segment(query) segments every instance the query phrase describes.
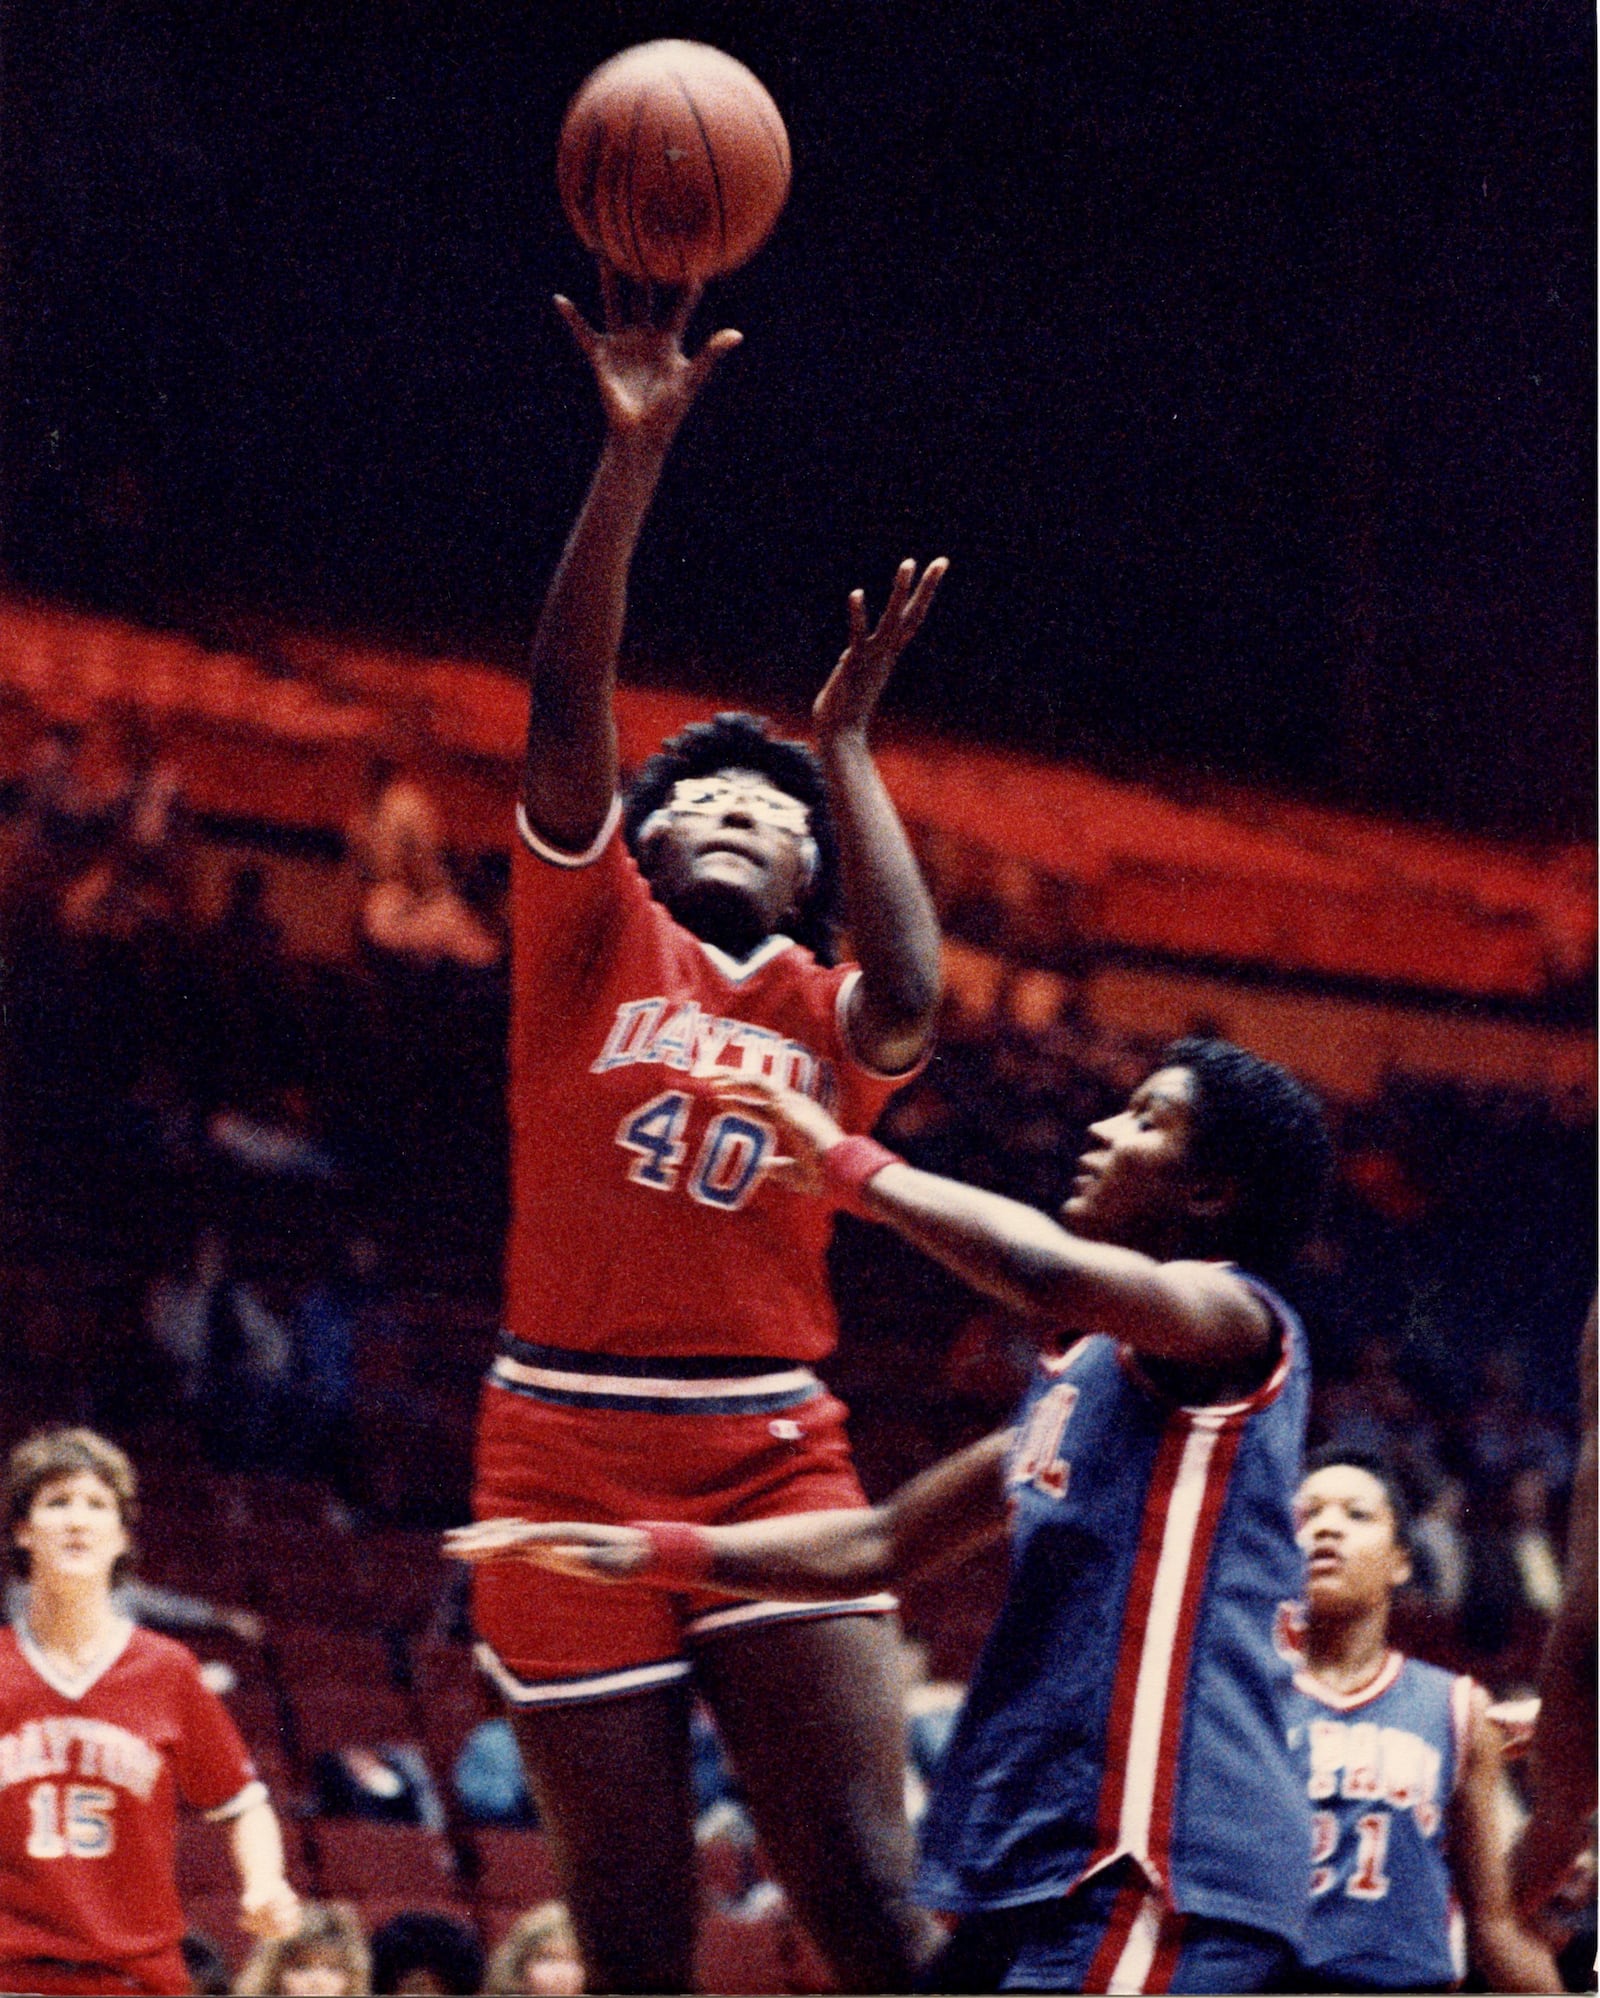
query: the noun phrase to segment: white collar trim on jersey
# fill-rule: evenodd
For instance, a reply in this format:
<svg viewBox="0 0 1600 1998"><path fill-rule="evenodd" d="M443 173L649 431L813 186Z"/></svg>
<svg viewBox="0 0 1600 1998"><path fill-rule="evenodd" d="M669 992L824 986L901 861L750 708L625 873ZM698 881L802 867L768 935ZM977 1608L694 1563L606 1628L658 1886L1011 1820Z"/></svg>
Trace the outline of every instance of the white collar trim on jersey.
<svg viewBox="0 0 1600 1998"><path fill-rule="evenodd" d="M68 1674L49 1662L33 1638L25 1609L14 1624L18 1645L27 1661L42 1680L64 1698L75 1701L82 1699L119 1660L130 1642L135 1626L131 1620L117 1616L113 1633L99 1655L78 1674Z"/></svg>
<svg viewBox="0 0 1600 1998"><path fill-rule="evenodd" d="M717 946L697 937L695 940L725 978L736 984L742 983L783 951L793 947L793 940L782 934L772 934L745 959L739 961Z"/></svg>
<svg viewBox="0 0 1600 1998"><path fill-rule="evenodd" d="M1303 1692L1330 1708L1345 1711L1367 1704L1389 1689L1395 1682L1405 1661L1402 1654L1390 1648L1374 1675L1360 1687L1344 1692L1335 1691L1308 1669L1295 1673L1295 1684Z"/></svg>

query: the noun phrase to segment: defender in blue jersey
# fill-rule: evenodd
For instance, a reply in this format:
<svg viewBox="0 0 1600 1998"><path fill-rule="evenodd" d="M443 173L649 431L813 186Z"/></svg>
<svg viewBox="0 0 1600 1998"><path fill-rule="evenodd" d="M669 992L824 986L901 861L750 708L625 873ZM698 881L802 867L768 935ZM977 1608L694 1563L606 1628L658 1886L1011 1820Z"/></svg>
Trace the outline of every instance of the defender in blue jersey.
<svg viewBox="0 0 1600 1998"><path fill-rule="evenodd" d="M1465 1972L1467 1954L1491 1990L1550 1993L1563 1987L1550 1952L1515 1922L1496 1802L1500 1751L1485 1692L1470 1679L1403 1656L1387 1646L1391 1594L1410 1577L1405 1510L1399 1486L1378 1460L1332 1448L1316 1456L1295 1500L1299 1541L1307 1559L1305 1667L1296 1674L1286 1705L1288 1743L1300 1759L1314 1824L1309 1918L1294 1990L1350 1992L1450 1990Z"/></svg>
<svg viewBox="0 0 1600 1998"><path fill-rule="evenodd" d="M1304 1340L1287 1306L1255 1275L1285 1261L1315 1215L1330 1152L1317 1106L1285 1072L1221 1041L1179 1042L1119 1114L1095 1125L1059 1226L1031 1208L910 1168L791 1092L761 1084L729 1089L778 1123L797 1183L893 1228L962 1277L1040 1322L1044 1353L1016 1425L933 1469L878 1509L701 1530L674 1524L605 1529L488 1522L453 1536L451 1551L476 1559L519 1553L602 1574L638 1573L670 1589L694 1574L732 1592L799 1596L917 1573L1010 1529L1013 1562L1008 1596L978 1668L925 1821L921 1898L956 1917L952 1941L933 1971L933 1989L1236 1992L1267 1988L1283 1975L1304 1928L1311 1813L1279 1713L1291 1667L1273 1640L1300 1591L1291 1504L1300 1469L1307 1389Z"/></svg>

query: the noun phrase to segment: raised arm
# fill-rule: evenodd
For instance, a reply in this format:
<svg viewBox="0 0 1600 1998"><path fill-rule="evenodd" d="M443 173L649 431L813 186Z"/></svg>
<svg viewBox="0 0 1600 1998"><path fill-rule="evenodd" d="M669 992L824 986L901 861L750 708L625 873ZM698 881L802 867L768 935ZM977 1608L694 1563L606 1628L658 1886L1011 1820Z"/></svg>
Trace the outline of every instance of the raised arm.
<svg viewBox="0 0 1600 1998"><path fill-rule="evenodd" d="M719 1528L669 1528L682 1542L676 1558L689 1561L695 1582L737 1595L795 1600L825 1600L870 1592L947 1566L995 1539L1005 1530L1003 1463L1011 1432L991 1435L913 1479L883 1505L867 1510L821 1512ZM690 1578L681 1572L662 1572L662 1544L640 1528L502 1519L457 1529L446 1536L445 1552L453 1558L474 1561L519 1558L600 1581L657 1576L666 1584Z"/></svg>
<svg viewBox="0 0 1600 1998"><path fill-rule="evenodd" d="M884 1224L975 1288L1015 1309L1068 1332L1109 1334L1140 1352L1245 1385L1258 1378L1272 1338L1271 1321L1259 1297L1221 1265L1196 1261L1159 1261L1136 1251L1076 1236L1030 1206L916 1168L887 1154L867 1158L869 1178L847 1163L860 1160L862 1140L850 1139L818 1104L760 1077L730 1076L712 1083L718 1094L759 1107L777 1126L789 1159L782 1168L791 1184L818 1194L830 1190L861 1216Z"/></svg>
<svg viewBox="0 0 1600 1998"><path fill-rule="evenodd" d="M661 324L624 319L623 281L602 265L606 330L597 333L568 299L557 297L556 306L595 374L607 425L604 444L590 487L545 598L530 655L531 695L523 801L532 828L562 850L580 852L593 843L611 807L619 776L613 696L632 557L674 434L716 361L742 338L729 328L713 335L692 361L683 352L682 339L699 294L697 287L681 293Z"/></svg>
<svg viewBox="0 0 1600 1998"><path fill-rule="evenodd" d="M854 1051L871 1067L893 1075L913 1067L925 1051L940 994L940 936L936 914L900 821L866 743L869 724L898 657L918 630L949 563L942 557L930 563L918 582L914 561L900 564L884 616L869 633L864 593L857 589L849 599L849 642L812 711L838 837L846 919L862 975L852 997L848 1028Z"/></svg>
<svg viewBox="0 0 1600 1998"><path fill-rule="evenodd" d="M1487 1717L1488 1697L1482 1688L1475 1687L1463 1765L1451 1806L1450 1835L1451 1873L1465 1919L1470 1959L1491 1991L1557 1993L1563 1987L1549 1948L1520 1925L1513 1910L1499 1800L1502 1761L1498 1737Z"/></svg>

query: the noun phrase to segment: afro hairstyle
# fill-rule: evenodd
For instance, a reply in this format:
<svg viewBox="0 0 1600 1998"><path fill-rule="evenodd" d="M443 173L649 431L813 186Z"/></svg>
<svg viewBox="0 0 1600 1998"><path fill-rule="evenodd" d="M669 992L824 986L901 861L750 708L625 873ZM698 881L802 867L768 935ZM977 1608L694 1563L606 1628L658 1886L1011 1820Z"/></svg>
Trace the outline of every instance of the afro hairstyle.
<svg viewBox="0 0 1600 1998"><path fill-rule="evenodd" d="M810 950L820 963L832 964L840 915L840 892L837 847L821 765L808 745L772 736L764 720L746 713L722 712L708 722L692 723L667 741L639 770L624 796L623 837L637 860L640 830L655 811L665 805L674 786L682 780L730 769L757 771L807 808L818 857L795 927L795 940Z"/></svg>

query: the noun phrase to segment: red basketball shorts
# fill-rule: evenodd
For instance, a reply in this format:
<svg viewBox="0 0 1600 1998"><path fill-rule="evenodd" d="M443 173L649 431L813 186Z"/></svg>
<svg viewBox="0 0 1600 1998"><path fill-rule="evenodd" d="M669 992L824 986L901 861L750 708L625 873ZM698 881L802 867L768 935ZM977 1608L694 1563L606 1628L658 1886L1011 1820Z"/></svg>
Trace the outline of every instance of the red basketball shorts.
<svg viewBox="0 0 1600 1998"><path fill-rule="evenodd" d="M481 1402L473 1505L475 1516L620 1523L645 1518L714 1525L867 1504L849 1456L845 1407L804 1367L768 1360L634 1360L542 1347L504 1335ZM712 1590L669 1591L642 1583L598 1584L549 1573L523 1561L478 1566L473 1577L479 1663L507 1699L517 1705L553 1704L617 1696L688 1676L694 1647L725 1632L783 1620L891 1612L896 1600L886 1594L826 1603L738 1602Z"/></svg>

